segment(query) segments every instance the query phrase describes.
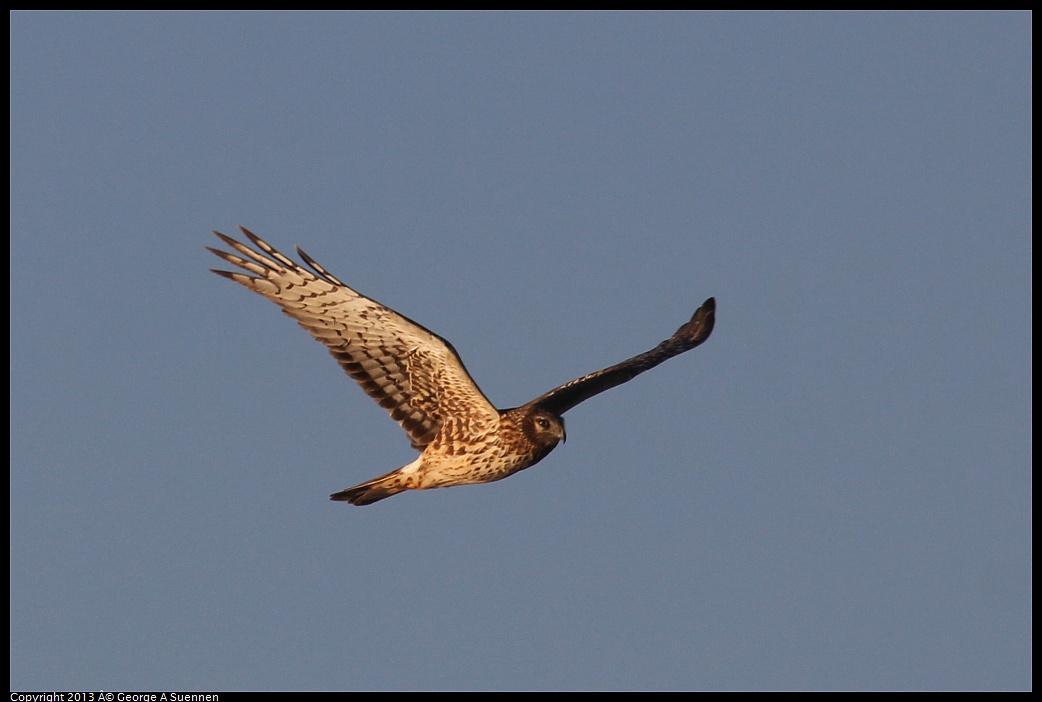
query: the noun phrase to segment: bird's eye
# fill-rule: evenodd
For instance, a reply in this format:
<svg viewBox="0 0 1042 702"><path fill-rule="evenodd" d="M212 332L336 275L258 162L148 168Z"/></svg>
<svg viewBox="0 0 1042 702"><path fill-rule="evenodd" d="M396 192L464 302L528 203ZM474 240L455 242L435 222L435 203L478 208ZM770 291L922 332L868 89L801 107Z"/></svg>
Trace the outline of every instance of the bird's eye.
<svg viewBox="0 0 1042 702"><path fill-rule="evenodd" d="M549 428L549 423L546 419L541 417L536 420L539 428L544 430Z"/></svg>

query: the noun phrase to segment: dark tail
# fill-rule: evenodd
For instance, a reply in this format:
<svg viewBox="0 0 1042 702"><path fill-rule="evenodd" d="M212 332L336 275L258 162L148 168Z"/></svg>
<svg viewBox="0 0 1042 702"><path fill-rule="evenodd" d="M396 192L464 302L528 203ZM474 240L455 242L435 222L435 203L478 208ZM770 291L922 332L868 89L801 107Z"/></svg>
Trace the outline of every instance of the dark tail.
<svg viewBox="0 0 1042 702"><path fill-rule="evenodd" d="M345 501L353 505L360 506L368 505L399 493L411 489L406 478L399 469L390 473L347 489L331 494L330 499L334 501Z"/></svg>

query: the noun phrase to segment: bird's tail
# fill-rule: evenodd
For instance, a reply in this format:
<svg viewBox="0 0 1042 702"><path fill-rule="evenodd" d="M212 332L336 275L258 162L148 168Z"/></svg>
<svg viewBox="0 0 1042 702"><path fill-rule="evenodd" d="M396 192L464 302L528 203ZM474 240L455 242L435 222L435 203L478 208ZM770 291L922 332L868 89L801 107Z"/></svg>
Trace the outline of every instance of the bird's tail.
<svg viewBox="0 0 1042 702"><path fill-rule="evenodd" d="M417 488L415 474L405 471L411 466L406 466L358 485L332 494L329 499L336 501L346 501L353 505L361 506L371 504L404 491Z"/></svg>

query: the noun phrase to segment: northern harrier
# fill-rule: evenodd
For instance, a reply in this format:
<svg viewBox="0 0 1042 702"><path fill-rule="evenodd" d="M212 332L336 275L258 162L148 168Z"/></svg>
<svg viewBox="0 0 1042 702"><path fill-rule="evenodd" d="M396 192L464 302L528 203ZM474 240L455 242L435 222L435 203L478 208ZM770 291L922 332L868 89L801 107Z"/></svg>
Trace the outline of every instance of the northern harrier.
<svg viewBox="0 0 1042 702"><path fill-rule="evenodd" d="M313 271L301 267L248 230L239 228L263 254L218 232L213 233L241 256L208 247L214 254L251 274L213 270L272 301L326 347L347 373L401 425L420 455L415 461L385 475L330 495L331 499L363 506L407 490L436 488L497 481L540 462L565 438L564 413L587 399L625 382L675 356L696 347L708 338L714 326L715 300L711 296L674 335L653 349L615 365L568 382L519 407L505 410L496 409L473 381L452 344L422 326L344 285L299 248L297 252Z"/></svg>

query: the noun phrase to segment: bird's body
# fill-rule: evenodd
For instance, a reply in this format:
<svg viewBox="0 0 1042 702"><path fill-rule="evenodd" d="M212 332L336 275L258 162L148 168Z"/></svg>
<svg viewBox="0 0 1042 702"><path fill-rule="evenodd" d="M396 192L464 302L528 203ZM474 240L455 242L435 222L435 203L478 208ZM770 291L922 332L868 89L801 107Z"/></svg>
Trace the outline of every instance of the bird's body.
<svg viewBox="0 0 1042 702"><path fill-rule="evenodd" d="M408 489L425 489L492 482L503 479L538 462L551 452L564 437L563 420L548 414L532 415L525 408L517 408L502 413L495 424L484 433L472 433L451 420L425 449L416 461L385 475L331 495L333 500L345 500L357 505L365 505Z"/></svg>
<svg viewBox="0 0 1042 702"><path fill-rule="evenodd" d="M214 270L274 302L326 347L347 373L400 424L421 454L415 461L385 475L331 495L331 499L367 505L403 491L490 482L505 478L540 461L565 439L563 413L579 403L705 341L714 325L715 300L710 297L671 338L648 352L562 385L522 406L498 411L477 387L450 343L409 319L345 286L298 248L298 252L315 272L306 270L245 229L241 230L263 253L258 252L222 234L214 233L241 256L210 248L213 253L253 275Z"/></svg>

